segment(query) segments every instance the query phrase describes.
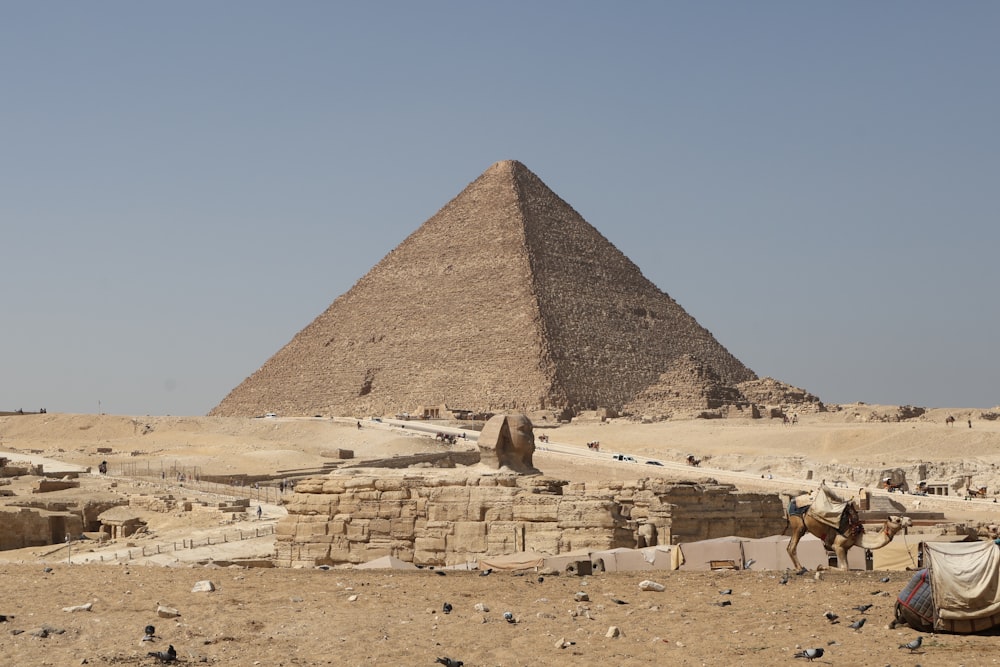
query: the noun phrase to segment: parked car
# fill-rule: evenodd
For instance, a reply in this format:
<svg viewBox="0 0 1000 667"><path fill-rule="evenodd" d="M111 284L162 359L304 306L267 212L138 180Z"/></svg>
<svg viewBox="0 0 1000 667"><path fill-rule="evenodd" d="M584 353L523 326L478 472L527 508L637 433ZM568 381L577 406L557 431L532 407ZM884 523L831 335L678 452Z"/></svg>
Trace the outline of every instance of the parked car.
<svg viewBox="0 0 1000 667"><path fill-rule="evenodd" d="M657 466L661 466L665 465L662 462L654 460L649 460L645 462L647 463L645 464Z"/></svg>
<svg viewBox="0 0 1000 667"><path fill-rule="evenodd" d="M615 454L611 457L615 460L623 462L632 463L637 463L636 459L632 456L621 454Z"/></svg>

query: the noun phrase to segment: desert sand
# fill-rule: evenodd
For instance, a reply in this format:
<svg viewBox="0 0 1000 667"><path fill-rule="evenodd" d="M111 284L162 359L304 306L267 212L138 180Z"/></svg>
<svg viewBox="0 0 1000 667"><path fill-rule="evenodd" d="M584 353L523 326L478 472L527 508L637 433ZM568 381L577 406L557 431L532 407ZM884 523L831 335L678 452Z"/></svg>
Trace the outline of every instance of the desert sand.
<svg viewBox="0 0 1000 667"><path fill-rule="evenodd" d="M781 572L656 572L579 577L530 574L416 571L300 570L218 567L231 558L267 555L273 538L264 537L102 564L94 558L126 546L77 544L73 553L57 546L0 552L0 571L6 584L0 597L2 665L156 665L146 653L175 645L181 664L282 665L434 665L435 657L448 656L469 665L659 664L714 665L736 661L748 665L805 663L792 657L799 648L825 647L824 665L993 665L994 636L927 635L918 655L897 647L918 634L906 628L889 629L894 597L911 575L905 572L806 573L780 585ZM926 464L931 479L954 484L967 474L990 491L985 502L894 495L896 500L944 510L949 519L972 524L997 521L993 494L1000 480L1000 423L979 418L982 411L940 410L907 422L873 422L892 408L852 405L830 413L802 414L794 427L772 420L685 421L642 424L622 420L583 422L535 429L550 436L534 457L544 474L571 479L625 479L656 475L693 478L710 477L748 489L809 488L822 478L873 488L882 469ZM207 474L264 474L323 465L335 448L353 449L358 460L424 451L446 445L385 423L283 418L127 417L47 414L0 418L0 451L94 468L103 459L111 465L111 475L84 474L81 492L135 493L168 487L178 494L195 494L172 479L134 480L119 474L124 470L195 467ZM263 529L281 518L280 502L263 503L264 516L199 517L147 511L148 533L131 540L137 546L165 544L228 531ZM637 583L651 577L667 586L664 593L640 592ZM868 622L857 632L847 626L862 615L851 607L869 603ZM214 592L191 592L194 582L208 579L218 587ZM177 619L156 617L158 604L178 609ZM613 451L635 455L637 465L611 461ZM144 625L157 627L155 642L141 642ZM682 465L689 452L703 458L699 469ZM833 626L822 615L829 609L842 620ZM585 447L594 439L602 444L597 455ZM611 625L620 628L622 637L605 637ZM943 425L947 413L959 420L953 427ZM577 592L587 592L590 602L575 602ZM63 611L90 602L90 611ZM454 605L451 614L441 612L444 601ZM504 622L505 611L513 613L516 623Z"/></svg>

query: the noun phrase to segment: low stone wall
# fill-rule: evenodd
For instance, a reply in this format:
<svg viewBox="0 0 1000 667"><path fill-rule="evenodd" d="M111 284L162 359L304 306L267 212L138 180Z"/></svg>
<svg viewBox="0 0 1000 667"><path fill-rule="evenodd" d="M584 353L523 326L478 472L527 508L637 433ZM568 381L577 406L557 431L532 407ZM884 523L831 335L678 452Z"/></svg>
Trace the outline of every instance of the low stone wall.
<svg viewBox="0 0 1000 667"><path fill-rule="evenodd" d="M778 495L736 493L731 485L675 483L657 478L630 482L572 483L540 476L494 475L416 475L411 472L394 475L390 471L360 472L355 475L339 474L300 481L287 504L288 516L277 525L275 564L284 567L355 564L388 555L421 565L443 566L468 562L482 557L525 551L538 551L551 554L703 539L735 534L756 538L780 532L786 524Z"/></svg>

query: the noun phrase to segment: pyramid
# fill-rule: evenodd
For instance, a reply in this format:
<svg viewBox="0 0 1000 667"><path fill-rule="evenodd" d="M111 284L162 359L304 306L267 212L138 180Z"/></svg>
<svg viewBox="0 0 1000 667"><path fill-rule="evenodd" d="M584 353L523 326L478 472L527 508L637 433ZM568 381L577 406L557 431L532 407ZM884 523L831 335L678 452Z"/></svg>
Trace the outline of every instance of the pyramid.
<svg viewBox="0 0 1000 667"><path fill-rule="evenodd" d="M647 387L625 406L625 412L636 415L659 416L664 412L672 414L691 415L729 405L735 405L747 402L737 388L724 385L714 371L707 365L690 355L684 354L669 362L667 369L655 382Z"/></svg>
<svg viewBox="0 0 1000 667"><path fill-rule="evenodd" d="M676 302L650 282L630 260L520 162L504 160L493 165L400 244L208 413L220 416L251 416L273 411L285 415L385 415L433 405L482 412L619 408L652 384L680 355L690 355L706 365L725 386L757 378Z"/></svg>

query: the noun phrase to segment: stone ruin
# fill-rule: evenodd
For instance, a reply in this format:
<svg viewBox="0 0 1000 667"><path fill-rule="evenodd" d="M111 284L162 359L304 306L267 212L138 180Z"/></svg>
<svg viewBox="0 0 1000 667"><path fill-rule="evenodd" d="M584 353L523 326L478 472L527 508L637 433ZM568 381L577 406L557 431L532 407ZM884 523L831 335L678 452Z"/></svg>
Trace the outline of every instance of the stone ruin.
<svg viewBox="0 0 1000 667"><path fill-rule="evenodd" d="M356 475L340 473L300 481L286 507L289 515L277 525L275 565L286 567L357 564L388 555L419 565L445 566L463 563L483 557L533 550L554 555L566 552L677 543L733 535L762 537L782 532L786 524L778 495L736 492L733 486L713 483L679 483L657 478L625 482L573 483L541 476L444 474L415 474L402 471L358 471Z"/></svg>
<svg viewBox="0 0 1000 667"><path fill-rule="evenodd" d="M388 555L419 565L442 566L464 563L484 557L532 550L553 555L575 551L653 546L733 535L762 537L781 532L785 526L782 503L776 494L737 493L734 487L707 480L703 483L677 483L660 478L623 482L574 483L543 476L533 465L534 439L531 421L524 415L497 415L490 419L479 438L480 464L459 473L419 473L403 470L345 470L299 481L290 500L285 503L288 514L276 527L275 565L287 567L358 564Z"/></svg>

